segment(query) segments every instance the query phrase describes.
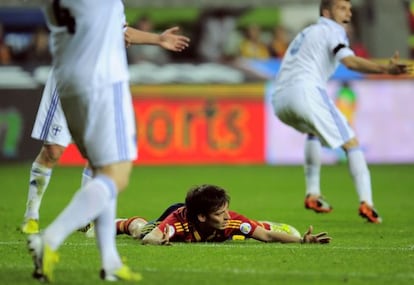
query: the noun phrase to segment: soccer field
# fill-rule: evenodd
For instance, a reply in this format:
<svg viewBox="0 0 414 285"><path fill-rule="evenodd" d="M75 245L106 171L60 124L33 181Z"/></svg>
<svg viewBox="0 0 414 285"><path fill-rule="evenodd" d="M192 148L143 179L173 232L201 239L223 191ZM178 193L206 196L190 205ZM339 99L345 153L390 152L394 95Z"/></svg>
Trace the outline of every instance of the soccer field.
<svg viewBox="0 0 414 285"><path fill-rule="evenodd" d="M149 219L156 218L167 205L183 200L188 188L196 184L208 183L217 184L227 189L232 198L230 208L254 219L287 222L303 232L312 224L316 232L327 231L333 239L330 245L288 244L267 244L254 241L233 241L217 244L175 244L171 246L144 246L127 236L119 236L117 240L119 251L130 267L142 273L144 278L139 284L161 285L188 284L258 285L264 284L414 284L414 165L370 165L376 207L383 218L383 225L368 224L358 216L358 201L346 164L322 167L322 184L324 196L335 207L331 214L318 214L305 210L303 206L304 192L303 168L299 166L135 166L128 190L120 195L118 205L118 217L139 215ZM30 164L0 165L2 197L0 201L1 222L0 251L0 284L38 284L31 277L33 265L26 248L26 237L17 230L23 218L27 192ZM60 249L60 261L55 270L55 284L94 284L99 282L99 265L98 251L94 241L77 231L67 239ZM81 168L73 167L57 167L45 196L41 211L41 227L47 225L69 201L80 182Z"/></svg>

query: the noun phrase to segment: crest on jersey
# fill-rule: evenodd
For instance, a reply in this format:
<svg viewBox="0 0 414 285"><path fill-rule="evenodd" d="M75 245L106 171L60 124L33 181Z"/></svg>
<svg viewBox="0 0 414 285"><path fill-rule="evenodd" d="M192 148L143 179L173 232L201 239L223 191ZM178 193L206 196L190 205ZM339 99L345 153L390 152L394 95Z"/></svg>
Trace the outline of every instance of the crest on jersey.
<svg viewBox="0 0 414 285"><path fill-rule="evenodd" d="M252 226L248 223L242 223L240 226L240 231L244 234L249 234L252 228Z"/></svg>
<svg viewBox="0 0 414 285"><path fill-rule="evenodd" d="M175 230L174 226L170 225L169 226L169 237L171 237L175 234Z"/></svg>
<svg viewBox="0 0 414 285"><path fill-rule="evenodd" d="M54 136L58 136L61 132L63 128L62 126L57 124L53 124L50 131L51 131L52 135Z"/></svg>

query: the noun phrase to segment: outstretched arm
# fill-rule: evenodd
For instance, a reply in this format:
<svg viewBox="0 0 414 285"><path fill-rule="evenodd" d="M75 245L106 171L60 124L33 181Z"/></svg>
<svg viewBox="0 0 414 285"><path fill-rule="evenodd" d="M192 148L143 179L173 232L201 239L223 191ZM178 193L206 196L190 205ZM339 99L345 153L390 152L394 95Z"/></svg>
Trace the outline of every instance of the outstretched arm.
<svg viewBox="0 0 414 285"><path fill-rule="evenodd" d="M388 65L380 64L370 60L361 57L355 56L350 56L343 58L341 62L348 68L352 70L364 73L382 74L386 74L397 75L410 73L412 70L412 65L405 64L399 63L399 53L397 50L390 59Z"/></svg>
<svg viewBox="0 0 414 285"><path fill-rule="evenodd" d="M170 28L166 30L160 34L142 31L128 26L124 32L125 42L127 47L134 44L141 44L158 45L168 50L179 52L183 50L189 46L190 39L185 36L177 34L180 28L176 27Z"/></svg>
<svg viewBox="0 0 414 285"><path fill-rule="evenodd" d="M316 234L312 234L313 228L311 225L303 237L298 237L282 232L277 232L268 230L262 227L257 227L253 233L252 236L254 239L265 242L269 242L292 243L330 243L331 239L326 232Z"/></svg>

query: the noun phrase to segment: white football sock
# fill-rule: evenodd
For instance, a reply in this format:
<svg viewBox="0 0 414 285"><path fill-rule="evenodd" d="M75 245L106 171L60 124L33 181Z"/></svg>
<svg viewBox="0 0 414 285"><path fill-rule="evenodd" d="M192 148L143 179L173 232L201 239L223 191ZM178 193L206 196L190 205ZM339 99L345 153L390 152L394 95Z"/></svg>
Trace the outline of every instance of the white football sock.
<svg viewBox="0 0 414 285"><path fill-rule="evenodd" d="M355 148L348 151L347 156L348 154L348 161L350 173L353 178L357 193L359 197L360 202L365 201L368 205L373 206L371 183L370 173L363 153L360 148Z"/></svg>
<svg viewBox="0 0 414 285"><path fill-rule="evenodd" d="M110 202L104 211L99 215L95 221L95 230L97 241L101 256L102 267L105 271L110 272L114 271L122 266L122 262L116 247L116 229L115 222L116 213L117 197L115 196Z"/></svg>
<svg viewBox="0 0 414 285"><path fill-rule="evenodd" d="M24 216L25 220L30 219L28 218L35 219L39 219L39 211L43 196L51 179L52 169L44 166L36 162L35 161L32 165L30 174L29 187L25 213Z"/></svg>
<svg viewBox="0 0 414 285"><path fill-rule="evenodd" d="M320 183L321 155L321 144L318 138L313 137L311 138L307 138L305 144L304 152L305 160L304 166L306 187L306 194L316 195L320 195Z"/></svg>
<svg viewBox="0 0 414 285"><path fill-rule="evenodd" d="M45 240L53 250L56 250L67 237L73 232L94 220L106 210L111 201L117 194L117 189L115 183L108 177L103 175L99 175L93 179L86 185L76 192L70 203L67 206L59 215L45 230L43 234Z"/></svg>

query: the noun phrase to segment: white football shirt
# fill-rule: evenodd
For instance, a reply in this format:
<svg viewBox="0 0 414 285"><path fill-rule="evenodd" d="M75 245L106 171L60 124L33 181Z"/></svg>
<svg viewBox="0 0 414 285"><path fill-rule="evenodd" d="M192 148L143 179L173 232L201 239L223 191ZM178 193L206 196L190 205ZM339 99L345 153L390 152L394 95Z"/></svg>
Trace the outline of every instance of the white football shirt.
<svg viewBox="0 0 414 285"><path fill-rule="evenodd" d="M49 27L51 31L51 50L54 60L53 65L61 97L87 93L102 87L110 85L115 82L129 80L123 30L125 22L124 7L121 0L60 0L60 8L65 9L75 19L74 33L69 33L67 27L59 25L53 12L54 7L51 3L46 7L45 12Z"/></svg>
<svg viewBox="0 0 414 285"><path fill-rule="evenodd" d="M276 78L276 88L283 88L283 85L296 84L301 81L305 81L311 84L325 89L327 82L335 71L339 64L341 59L355 54L349 47L349 41L344 28L334 21L324 17L320 17L317 23L306 28L296 36L290 44L288 49L284 57L279 71Z"/></svg>

